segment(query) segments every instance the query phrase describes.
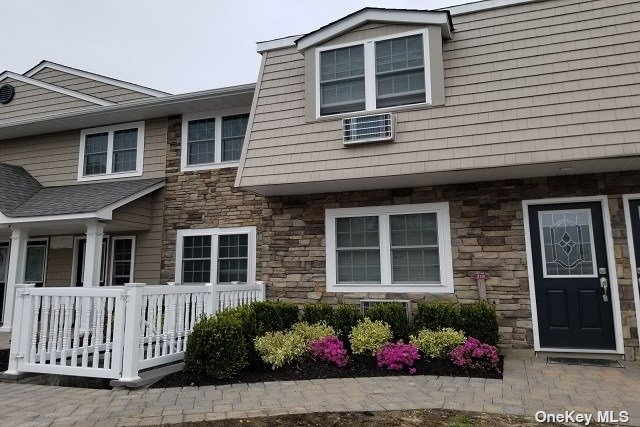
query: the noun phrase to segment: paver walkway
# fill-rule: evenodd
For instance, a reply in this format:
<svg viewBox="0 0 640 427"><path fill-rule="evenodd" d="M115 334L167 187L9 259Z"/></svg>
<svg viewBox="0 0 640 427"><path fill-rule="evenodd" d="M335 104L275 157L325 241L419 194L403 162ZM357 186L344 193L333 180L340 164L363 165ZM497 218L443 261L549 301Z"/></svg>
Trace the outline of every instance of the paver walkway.
<svg viewBox="0 0 640 427"><path fill-rule="evenodd" d="M133 391L80 389L9 383L0 383L0 424L5 425L146 425L238 417L324 411L361 411L442 408L533 416L536 411L560 412L567 410L592 413L598 410L630 411L632 425L640 425L640 364L626 363L626 369L556 365L547 365L544 359L510 357L506 359L504 380L494 380L425 376L321 380L244 384L217 387L150 389Z"/></svg>

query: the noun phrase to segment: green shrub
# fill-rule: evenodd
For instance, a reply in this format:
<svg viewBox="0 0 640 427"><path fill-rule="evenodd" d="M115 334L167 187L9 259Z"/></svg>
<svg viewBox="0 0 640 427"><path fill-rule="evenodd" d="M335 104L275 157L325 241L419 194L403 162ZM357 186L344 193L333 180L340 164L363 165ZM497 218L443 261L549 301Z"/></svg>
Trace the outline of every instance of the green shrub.
<svg viewBox="0 0 640 427"><path fill-rule="evenodd" d="M247 345L243 333L242 325L236 317L231 316L202 318L194 327L189 337L184 357L185 369L210 378L223 379L231 378L240 372L247 364Z"/></svg>
<svg viewBox="0 0 640 427"><path fill-rule="evenodd" d="M303 308L301 320L310 324L321 323L323 322L328 325L332 325L334 318L334 311L333 307L326 303L319 302L321 303L311 303L305 304Z"/></svg>
<svg viewBox="0 0 640 427"><path fill-rule="evenodd" d="M495 346L499 340L499 329L497 315L495 308L491 303L484 301L479 301L472 304L461 305L459 311L459 328L464 332L467 337L473 337L484 343L490 344Z"/></svg>
<svg viewBox="0 0 640 427"><path fill-rule="evenodd" d="M288 332L277 331L275 332L267 332L264 336L256 338L254 342L255 348L262 358L264 362L270 365L275 369L298 360L303 357L307 350L307 346L305 340L301 335Z"/></svg>
<svg viewBox="0 0 640 427"><path fill-rule="evenodd" d="M254 339L259 335L259 327L255 313L255 312L251 304L235 308L222 310L215 315L219 318L224 318L228 317L236 319L240 322L244 338L247 345L247 359L250 364L254 364L260 360L260 359L254 348L253 343Z"/></svg>
<svg viewBox="0 0 640 427"><path fill-rule="evenodd" d="M406 309L400 302L391 302L387 303L380 303L374 305L366 311L365 316L373 321L381 321L389 325L395 339L407 339L409 334L409 326Z"/></svg>
<svg viewBox="0 0 640 427"><path fill-rule="evenodd" d="M432 358L444 358L457 346L465 342L465 333L449 328L436 331L430 330L421 330L417 335L411 337L411 343L417 347L426 355Z"/></svg>
<svg viewBox="0 0 640 427"><path fill-rule="evenodd" d="M446 300L434 300L430 301L425 301L418 303L418 309L414 324L414 330L419 331L424 329L435 330L439 330L445 328L458 328L458 305Z"/></svg>
<svg viewBox="0 0 640 427"><path fill-rule="evenodd" d="M354 326L350 335L350 341L352 352L355 354L362 354L375 355L380 348L392 338L392 331L388 324L381 321L373 321L368 318L366 318Z"/></svg>
<svg viewBox="0 0 640 427"><path fill-rule="evenodd" d="M315 341L325 337L335 335L335 332L333 328L324 323L309 324L305 322L295 323L291 329L290 333L300 336L307 345L312 341Z"/></svg>
<svg viewBox="0 0 640 427"><path fill-rule="evenodd" d="M258 331L257 336L263 335L267 332L282 331L290 329L292 325L298 322L299 310L297 305L292 303L280 301L262 301L252 303L251 306L255 314Z"/></svg>
<svg viewBox="0 0 640 427"><path fill-rule="evenodd" d="M356 326L363 318L362 314L357 306L350 304L342 304L334 309L334 316L333 323L330 324L336 332L338 337L344 341L347 340L354 326Z"/></svg>

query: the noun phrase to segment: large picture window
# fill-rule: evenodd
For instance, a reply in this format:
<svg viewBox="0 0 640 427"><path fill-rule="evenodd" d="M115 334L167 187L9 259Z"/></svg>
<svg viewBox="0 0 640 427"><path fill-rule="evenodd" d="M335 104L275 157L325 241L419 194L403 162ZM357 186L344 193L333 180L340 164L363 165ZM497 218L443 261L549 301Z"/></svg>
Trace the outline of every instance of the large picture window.
<svg viewBox="0 0 640 427"><path fill-rule="evenodd" d="M110 178L141 176L143 168L144 133L144 122L137 122L105 127L88 129L81 131L80 151L78 173L78 181L86 181Z"/></svg>
<svg viewBox="0 0 640 427"><path fill-rule="evenodd" d="M322 116L359 111L370 111L383 108L423 103L427 102L427 80L425 54L426 31L420 31L378 38L338 47L318 49L316 60L318 116Z"/></svg>
<svg viewBox="0 0 640 427"><path fill-rule="evenodd" d="M176 250L176 282L187 284L218 283L222 284L237 283L251 283L255 281L256 245L256 235L255 227L242 227L238 228L227 228L178 230Z"/></svg>
<svg viewBox="0 0 640 427"><path fill-rule="evenodd" d="M182 153L181 158L182 170L198 170L237 166L241 154L248 123L249 114L243 114L216 116L213 112L183 115L182 132Z"/></svg>
<svg viewBox="0 0 640 427"><path fill-rule="evenodd" d="M330 209L326 211L327 291L361 292L417 292L444 293L453 291L453 278L448 203L436 203L377 207Z"/></svg>

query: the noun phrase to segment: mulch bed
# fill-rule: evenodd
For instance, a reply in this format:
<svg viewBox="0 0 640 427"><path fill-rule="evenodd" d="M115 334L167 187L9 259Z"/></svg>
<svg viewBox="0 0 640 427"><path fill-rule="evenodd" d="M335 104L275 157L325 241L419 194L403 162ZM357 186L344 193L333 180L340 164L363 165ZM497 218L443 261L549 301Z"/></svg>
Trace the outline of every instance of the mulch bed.
<svg viewBox="0 0 640 427"><path fill-rule="evenodd" d="M236 377L228 380L219 380L211 379L186 371L177 372L166 377L154 384L151 388L199 386L282 381L320 379L366 377L381 377L386 376L409 375L405 372L392 371L378 367L374 357L359 355L351 355L349 364L343 369L326 363L310 361L273 370L269 366L259 363L252 364ZM441 359L421 359L417 364L417 375L458 376L466 377L502 379L503 357L501 357L499 366L500 372L490 371L478 371L462 369L452 364L449 360Z"/></svg>

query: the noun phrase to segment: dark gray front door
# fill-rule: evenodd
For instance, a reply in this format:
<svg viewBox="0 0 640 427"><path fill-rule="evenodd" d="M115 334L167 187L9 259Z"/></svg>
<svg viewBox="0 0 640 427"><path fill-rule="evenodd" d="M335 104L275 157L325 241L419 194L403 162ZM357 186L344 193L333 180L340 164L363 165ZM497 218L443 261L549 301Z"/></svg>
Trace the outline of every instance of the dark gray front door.
<svg viewBox="0 0 640 427"><path fill-rule="evenodd" d="M615 350L615 336L602 208L599 202L551 204L529 206L530 236L536 298L539 337L541 348L558 348L594 350Z"/></svg>
<svg viewBox="0 0 640 427"><path fill-rule="evenodd" d="M631 226L634 248L635 259L636 265L636 271L631 274L636 274L638 286L640 286L640 199L636 199L634 200L629 200L629 209Z"/></svg>

